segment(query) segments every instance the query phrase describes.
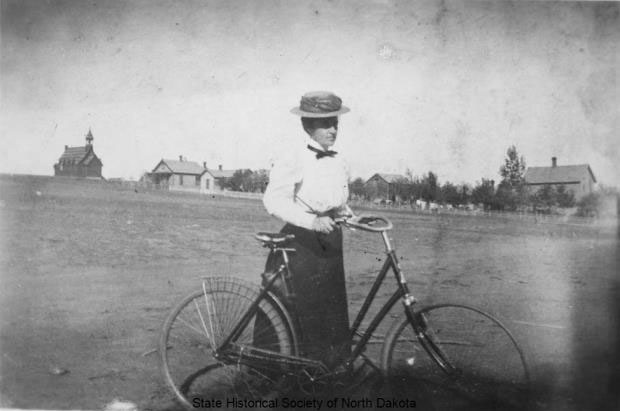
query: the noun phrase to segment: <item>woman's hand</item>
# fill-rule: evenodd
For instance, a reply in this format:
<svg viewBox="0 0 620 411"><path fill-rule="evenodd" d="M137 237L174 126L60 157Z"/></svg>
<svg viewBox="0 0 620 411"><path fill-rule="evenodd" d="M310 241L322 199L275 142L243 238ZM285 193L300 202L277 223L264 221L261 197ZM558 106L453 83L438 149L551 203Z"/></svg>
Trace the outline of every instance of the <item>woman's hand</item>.
<svg viewBox="0 0 620 411"><path fill-rule="evenodd" d="M313 221L312 226L312 230L317 232L328 233L332 232L336 224L332 218L328 216L323 216L321 217L317 216Z"/></svg>
<svg viewBox="0 0 620 411"><path fill-rule="evenodd" d="M355 214L348 205L345 204L345 205L341 207L337 210L336 217L338 218L342 218L346 219L355 218Z"/></svg>

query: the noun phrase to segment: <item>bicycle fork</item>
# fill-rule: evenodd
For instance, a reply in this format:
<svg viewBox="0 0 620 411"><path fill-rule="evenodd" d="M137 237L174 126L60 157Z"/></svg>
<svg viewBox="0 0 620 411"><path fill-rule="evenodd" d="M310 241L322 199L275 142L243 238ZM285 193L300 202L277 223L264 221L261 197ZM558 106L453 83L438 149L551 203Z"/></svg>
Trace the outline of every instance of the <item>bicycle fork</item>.
<svg viewBox="0 0 620 411"><path fill-rule="evenodd" d="M398 283L404 307L408 318L412 324L414 324L413 317L413 307L417 301L415 297L410 292L404 275L399 263L395 250L392 246L386 230L381 233L386 248L386 252L391 260L392 267Z"/></svg>
<svg viewBox="0 0 620 411"><path fill-rule="evenodd" d="M399 292L401 296L406 316L418 340L422 346L427 352L448 375L452 376L456 376L458 372L457 368L452 365L446 355L433 338L428 332L428 322L423 313L419 312L415 313L414 306L418 300L409 292L405 277L400 266L396 253L391 244L386 231L381 233L386 249L388 255L391 262L396 279L399 285ZM414 359L407 360L408 365L413 365Z"/></svg>

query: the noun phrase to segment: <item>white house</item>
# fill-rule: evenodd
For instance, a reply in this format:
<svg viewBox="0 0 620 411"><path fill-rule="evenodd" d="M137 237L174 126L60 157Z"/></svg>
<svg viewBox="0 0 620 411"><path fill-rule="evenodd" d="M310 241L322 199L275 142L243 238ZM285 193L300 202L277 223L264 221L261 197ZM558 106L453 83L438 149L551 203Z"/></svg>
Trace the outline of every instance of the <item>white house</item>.
<svg viewBox="0 0 620 411"><path fill-rule="evenodd" d="M149 175L150 181L158 188L174 191L179 191L205 193L223 191L223 180L233 176L235 170L223 170L221 165L216 169L208 169L205 161L202 165L193 161L189 161L180 155L178 160L162 159L153 169Z"/></svg>

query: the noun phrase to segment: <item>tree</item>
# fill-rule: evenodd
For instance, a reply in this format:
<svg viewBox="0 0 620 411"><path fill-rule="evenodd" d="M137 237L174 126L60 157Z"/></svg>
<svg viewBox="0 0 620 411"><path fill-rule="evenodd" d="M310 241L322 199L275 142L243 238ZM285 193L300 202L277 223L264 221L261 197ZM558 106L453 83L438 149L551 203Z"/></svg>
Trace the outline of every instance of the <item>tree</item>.
<svg viewBox="0 0 620 411"><path fill-rule="evenodd" d="M602 195L597 192L593 192L581 198L577 204L577 215L584 217L597 217L599 214L599 210L601 206L602 199Z"/></svg>
<svg viewBox="0 0 620 411"><path fill-rule="evenodd" d="M549 184L545 184L530 196L530 201L535 209L549 210L556 202L556 195L555 190L553 186Z"/></svg>
<svg viewBox="0 0 620 411"><path fill-rule="evenodd" d="M421 198L423 189L422 191L423 184L421 180L418 176L417 176L410 178L410 194L411 198L416 200Z"/></svg>
<svg viewBox="0 0 620 411"><path fill-rule="evenodd" d="M572 190L567 190L564 185L561 185L556 188L555 198L557 206L563 208L567 208L575 206L575 198L574 194Z"/></svg>
<svg viewBox="0 0 620 411"><path fill-rule="evenodd" d="M248 184L248 191L255 192L264 192L268 184L269 179L269 175L268 171L264 169L261 169L254 172L252 172L250 180L247 184Z"/></svg>
<svg viewBox="0 0 620 411"><path fill-rule="evenodd" d="M524 184L524 179L526 164L523 156L519 156L516 147L513 145L507 149L506 156L504 163L500 168L500 174L502 177L502 182L506 182L510 186L514 188Z"/></svg>
<svg viewBox="0 0 620 411"><path fill-rule="evenodd" d="M495 184L493 180L483 179L473 188L471 196L471 200L475 203L479 204L483 204L484 208L487 209L495 208Z"/></svg>
<svg viewBox="0 0 620 411"><path fill-rule="evenodd" d="M510 184L507 180L502 180L498 186L495 196L496 201L500 209L515 210L519 203L519 195L517 192Z"/></svg>
<svg viewBox="0 0 620 411"><path fill-rule="evenodd" d="M471 197L472 189L469 185L465 184L463 184L457 187L457 188L459 196L458 204L467 204L471 201Z"/></svg>
<svg viewBox="0 0 620 411"><path fill-rule="evenodd" d="M241 191L243 184L244 174L244 170L239 169L235 171L231 177L226 179L223 183L224 187L232 191Z"/></svg>
<svg viewBox="0 0 620 411"><path fill-rule="evenodd" d="M428 202L433 202L437 200L438 183L437 176L430 170L427 175L423 176L421 183L421 187L420 197L424 200Z"/></svg>
<svg viewBox="0 0 620 411"><path fill-rule="evenodd" d="M364 187L365 183L363 179L359 177L354 180L350 182L349 183L349 188L350 194L359 198L361 198L365 197L365 192Z"/></svg>
<svg viewBox="0 0 620 411"><path fill-rule="evenodd" d="M459 204L461 199L459 194L458 187L449 182L445 182L441 187L441 197L443 202L456 206Z"/></svg>
<svg viewBox="0 0 620 411"><path fill-rule="evenodd" d="M513 145L507 149L506 156L504 163L500 168L500 173L502 180L498 186L497 201L501 208L515 209L520 205L525 203L527 198L525 187L525 173L526 165L524 157L519 155L515 146Z"/></svg>
<svg viewBox="0 0 620 411"><path fill-rule="evenodd" d="M269 176L266 170L260 170L256 173L251 170L246 168L241 170L236 170L232 176L232 177L225 179L222 184L225 189L233 191L245 191L250 192L263 191L267 185L267 183Z"/></svg>
<svg viewBox="0 0 620 411"><path fill-rule="evenodd" d="M410 199L412 194L412 186L411 181L405 177L401 177L392 183L393 188L391 193L390 193L393 200L397 198L402 200L406 199Z"/></svg>
<svg viewBox="0 0 620 411"><path fill-rule="evenodd" d="M556 187L547 183L531 195L529 199L535 209L543 209L548 210L552 207L559 207L563 208L572 207L576 205L574 194L571 190L567 190L563 184ZM589 207L586 204L586 209Z"/></svg>

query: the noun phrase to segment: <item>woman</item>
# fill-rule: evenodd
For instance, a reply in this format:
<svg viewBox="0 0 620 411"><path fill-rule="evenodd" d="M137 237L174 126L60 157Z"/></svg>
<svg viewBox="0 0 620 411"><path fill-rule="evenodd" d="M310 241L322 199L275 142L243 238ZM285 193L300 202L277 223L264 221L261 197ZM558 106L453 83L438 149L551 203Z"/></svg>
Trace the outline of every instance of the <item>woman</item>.
<svg viewBox="0 0 620 411"><path fill-rule="evenodd" d="M293 274L292 285L295 293L294 297L280 295L297 318L301 334L300 350L302 355L322 361L328 366L335 366L350 353L350 341L348 312L343 261L341 228L333 221L337 216L352 214L346 203L348 196L348 172L344 162L337 152L330 150L336 141L338 130L338 116L349 111L338 96L329 92L314 92L303 95L299 107L292 108L291 113L301 116L302 127L307 135L296 151L276 161L270 173L270 180L263 199L267 211L285 222L282 232L296 235L291 246L297 251L290 254L290 267ZM277 268L280 262L270 255L266 270Z"/></svg>

